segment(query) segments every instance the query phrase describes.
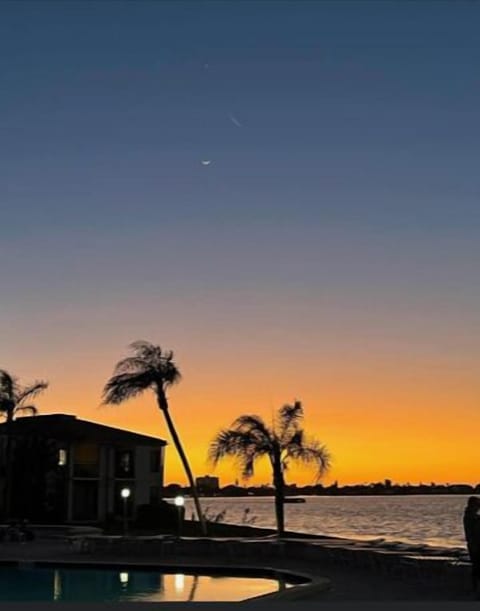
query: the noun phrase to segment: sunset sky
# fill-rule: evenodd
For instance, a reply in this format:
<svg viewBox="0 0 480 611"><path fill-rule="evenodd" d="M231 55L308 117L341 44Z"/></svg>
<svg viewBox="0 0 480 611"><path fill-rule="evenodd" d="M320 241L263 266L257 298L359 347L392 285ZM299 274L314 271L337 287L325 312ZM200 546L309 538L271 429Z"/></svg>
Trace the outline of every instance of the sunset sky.
<svg viewBox="0 0 480 611"><path fill-rule="evenodd" d="M1 2L0 7L0 365L26 382L44 377L51 387L38 402L42 413L61 412L169 439L152 395L117 407L100 407L102 387L130 342L143 338L174 350L184 379L170 394L172 412L197 476L212 472L204 461L211 436L241 413L257 413L270 420L272 410L297 398L304 402L307 430L326 443L335 458L329 480L347 483L389 479L400 482L480 482L480 154L479 2L303 2L249 1L141 2ZM166 480L185 483L179 462L169 448ZM238 476L226 466L218 470L223 485ZM294 471L289 481L310 483L311 473ZM268 471L260 469L253 482L269 482Z"/></svg>

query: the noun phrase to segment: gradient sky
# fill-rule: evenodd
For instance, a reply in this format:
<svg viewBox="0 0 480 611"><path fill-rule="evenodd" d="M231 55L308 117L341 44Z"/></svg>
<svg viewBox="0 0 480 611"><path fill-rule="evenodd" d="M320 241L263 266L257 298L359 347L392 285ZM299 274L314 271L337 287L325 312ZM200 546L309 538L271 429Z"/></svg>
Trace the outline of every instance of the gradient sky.
<svg viewBox="0 0 480 611"><path fill-rule="evenodd" d="M174 350L185 380L171 392L171 409L197 475L207 474L206 449L212 435L242 412L259 413L269 420L272 409L296 398L304 401L307 429L327 444L335 458L329 481L478 482L480 415L480 171L480 81L479 2L301 2L196 2L1 2L0 7L0 338L0 365L26 381L46 377L52 386L38 402L42 413L61 412L160 436L168 435L151 396L112 408L99 407L102 386L131 341L144 338ZM167 462L167 481L186 481L172 449ZM218 471L224 485L236 477L226 466ZM259 470L255 483L270 481L266 470ZM298 483L311 482L309 474L296 471Z"/></svg>

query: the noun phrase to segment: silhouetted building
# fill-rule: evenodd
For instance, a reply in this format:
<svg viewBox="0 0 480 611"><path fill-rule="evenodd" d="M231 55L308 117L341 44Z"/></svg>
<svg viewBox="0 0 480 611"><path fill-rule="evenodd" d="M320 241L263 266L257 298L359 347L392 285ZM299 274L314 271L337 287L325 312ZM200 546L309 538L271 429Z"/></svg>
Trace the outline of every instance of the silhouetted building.
<svg viewBox="0 0 480 611"><path fill-rule="evenodd" d="M134 517L138 506L157 503L162 495L166 442L160 439L79 419L70 415L57 414L20 418L11 423L10 436L12 448L12 485L10 517L31 519L30 521L95 523L112 516L121 516L123 511L122 488L130 488L131 494L127 501L127 512ZM7 445L6 424L0 424L0 500L2 513L5 514L5 504L6 451Z"/></svg>
<svg viewBox="0 0 480 611"><path fill-rule="evenodd" d="M210 494L214 494L218 493L219 489L219 478L212 476L205 476L196 478L196 486L199 493L208 495Z"/></svg>

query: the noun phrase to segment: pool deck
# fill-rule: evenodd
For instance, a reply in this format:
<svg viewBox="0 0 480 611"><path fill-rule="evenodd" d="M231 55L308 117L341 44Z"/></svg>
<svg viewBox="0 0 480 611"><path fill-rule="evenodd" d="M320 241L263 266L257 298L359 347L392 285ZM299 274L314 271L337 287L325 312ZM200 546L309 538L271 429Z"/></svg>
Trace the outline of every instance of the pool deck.
<svg viewBox="0 0 480 611"><path fill-rule="evenodd" d="M173 567L206 567L272 568L310 576L315 582L327 578L331 583L329 590L301 586L301 599L308 601L472 601L473 597L466 567L451 572L437 571L435 565L427 571L412 558L413 565L409 566L407 571L390 570L388 566L400 566L398 554L382 552L374 562L365 562L369 549L359 548L357 554L345 553L349 546L313 544L302 542L303 550L308 550L311 557L306 558L297 553L271 551L272 541L261 541L257 540L238 542L243 553L236 553L236 547L229 546L230 553L207 552L198 549L198 540L179 540L180 547L174 545L159 553L144 540L136 540L137 549L126 548L119 545L81 551L64 540L41 540L25 543L0 543L0 562L30 563L43 562L128 565L138 567L155 565ZM270 551L269 556L259 553L262 549ZM208 544L208 540L203 539L203 544ZM396 560L394 565L389 561Z"/></svg>

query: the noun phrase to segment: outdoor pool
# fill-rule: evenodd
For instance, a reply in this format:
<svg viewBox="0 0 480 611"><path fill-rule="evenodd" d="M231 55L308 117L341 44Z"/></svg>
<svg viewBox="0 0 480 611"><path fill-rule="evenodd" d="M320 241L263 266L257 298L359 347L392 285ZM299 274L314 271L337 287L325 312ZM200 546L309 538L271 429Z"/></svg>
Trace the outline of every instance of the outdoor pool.
<svg viewBox="0 0 480 611"><path fill-rule="evenodd" d="M19 565L11 566L2 565L0 569L0 601L29 601L112 602L136 602L239 601L293 587L294 579L287 581L284 577L266 572L265 575L241 574L234 576L226 574L221 570L201 569L171 568L156 568L100 567Z"/></svg>

